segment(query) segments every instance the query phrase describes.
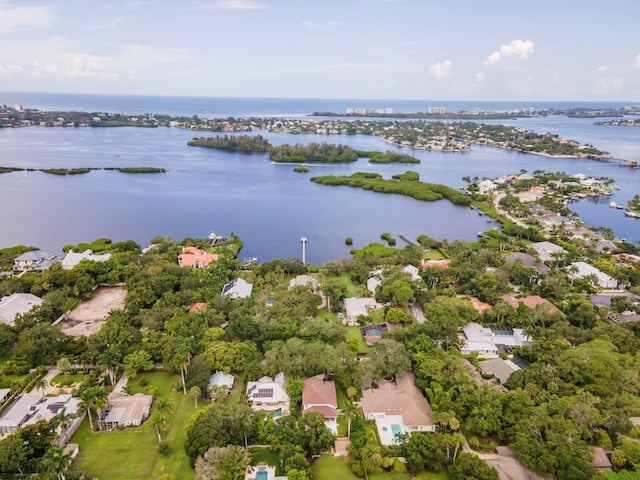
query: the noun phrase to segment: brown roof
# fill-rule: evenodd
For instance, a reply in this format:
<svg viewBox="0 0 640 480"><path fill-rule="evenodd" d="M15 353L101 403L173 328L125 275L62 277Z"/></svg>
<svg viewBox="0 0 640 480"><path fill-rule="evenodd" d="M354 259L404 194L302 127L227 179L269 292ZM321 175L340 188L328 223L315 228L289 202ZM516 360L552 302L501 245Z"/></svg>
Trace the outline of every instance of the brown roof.
<svg viewBox="0 0 640 480"><path fill-rule="evenodd" d="M548 312L553 313L562 313L560 310L547 300L537 295L534 295L525 297L517 298L511 295L504 295L500 298L503 300L514 308L518 308L520 302L530 309L535 309L539 305L543 305Z"/></svg>
<svg viewBox="0 0 640 480"><path fill-rule="evenodd" d="M337 410L337 396L336 394L335 381L325 381L322 374L317 376L305 379L302 395L302 402L303 406L330 406Z"/></svg>
<svg viewBox="0 0 640 480"><path fill-rule="evenodd" d="M414 383L414 375L406 372L395 381L381 381L377 389L364 389L361 404L365 416L381 411L387 415L401 415L406 426L419 425L433 425L434 423L431 418L431 410L428 402Z"/></svg>
<svg viewBox="0 0 640 480"><path fill-rule="evenodd" d="M332 407L324 406L313 406L306 409L304 409L303 413L313 412L317 412L323 415L324 418L334 418L338 417L339 413L337 409Z"/></svg>
<svg viewBox="0 0 640 480"><path fill-rule="evenodd" d="M594 459L588 464L591 466L598 469L612 469L612 464L606 453L603 448L599 447L594 447Z"/></svg>

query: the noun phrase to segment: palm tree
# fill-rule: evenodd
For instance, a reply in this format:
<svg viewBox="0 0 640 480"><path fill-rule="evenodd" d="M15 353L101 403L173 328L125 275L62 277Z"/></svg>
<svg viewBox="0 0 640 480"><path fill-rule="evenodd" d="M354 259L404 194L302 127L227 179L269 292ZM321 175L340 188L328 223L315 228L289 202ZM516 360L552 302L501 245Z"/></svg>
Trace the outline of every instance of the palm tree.
<svg viewBox="0 0 640 480"><path fill-rule="evenodd" d="M153 416L149 419L149 423L152 429L156 431L158 439L159 444L160 443L162 442L161 431L161 427L164 423L164 417L163 417L158 414Z"/></svg>
<svg viewBox="0 0 640 480"><path fill-rule="evenodd" d="M350 430L352 417L353 419L357 413L357 409L353 403L349 402L346 407L342 411L342 413L346 415L348 422L348 438L350 438Z"/></svg>
<svg viewBox="0 0 640 480"><path fill-rule="evenodd" d="M365 478L368 480L368 473L373 472L380 468L382 461L382 456L380 452L377 448L372 448L362 455L361 463L365 474Z"/></svg>
<svg viewBox="0 0 640 480"><path fill-rule="evenodd" d="M41 397L41 398L45 396L47 388L48 388L49 384L44 378L45 377L42 377L37 380L33 383L34 390L40 391Z"/></svg>
<svg viewBox="0 0 640 480"><path fill-rule="evenodd" d="M225 385L221 386L217 385L212 385L209 389L209 395L211 399L212 403L223 402L228 396L228 387Z"/></svg>
<svg viewBox="0 0 640 480"><path fill-rule="evenodd" d="M353 401L358 392L358 389L355 387L351 386L346 389L346 394L349 400Z"/></svg>
<svg viewBox="0 0 640 480"><path fill-rule="evenodd" d="M302 392L304 388L304 382L302 378L294 376L289 376L286 380L285 386L285 390L290 400L290 404L297 407L300 402L302 398Z"/></svg>
<svg viewBox="0 0 640 480"><path fill-rule="evenodd" d="M58 371L64 375L65 383L66 385L67 383L67 374L71 369L72 365L69 359L65 357L62 357L57 361L56 366Z"/></svg>
<svg viewBox="0 0 640 480"><path fill-rule="evenodd" d="M105 406L107 399L107 392L101 387L90 387L81 392L79 396L81 400L80 407L86 409L88 416L91 430L93 430L93 425L91 413L92 408L96 410L99 417L101 408Z"/></svg>
<svg viewBox="0 0 640 480"><path fill-rule="evenodd" d="M154 404L154 409L163 421L165 431L167 430L166 423L166 417L168 413L172 410L173 406L169 400L165 398L158 398Z"/></svg>
<svg viewBox="0 0 640 480"><path fill-rule="evenodd" d="M51 419L50 423L51 429L55 431L59 428L62 436L73 419L76 418L76 414L70 413L66 413L66 408L63 408L58 414Z"/></svg>
<svg viewBox="0 0 640 480"><path fill-rule="evenodd" d="M200 397L202 392L201 391L200 387L196 386L192 386L189 391L189 395L194 398L195 408L196 410L198 407L198 397Z"/></svg>
<svg viewBox="0 0 640 480"><path fill-rule="evenodd" d="M64 472L71 462L71 453L62 449L62 448L52 445L47 450L41 460L41 467L42 473L46 474L49 479L53 474L57 480L65 480Z"/></svg>
<svg viewBox="0 0 640 480"><path fill-rule="evenodd" d="M117 372L120 366L120 362L122 358L122 356L115 346L109 346L103 353L99 358L100 365L106 370L110 380L111 385L115 385Z"/></svg>

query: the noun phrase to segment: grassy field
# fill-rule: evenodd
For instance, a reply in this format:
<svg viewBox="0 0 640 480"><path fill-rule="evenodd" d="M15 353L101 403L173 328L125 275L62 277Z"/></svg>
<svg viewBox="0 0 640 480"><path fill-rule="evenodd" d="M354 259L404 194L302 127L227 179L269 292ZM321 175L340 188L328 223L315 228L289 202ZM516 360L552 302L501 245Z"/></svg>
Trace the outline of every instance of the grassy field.
<svg viewBox="0 0 640 480"><path fill-rule="evenodd" d="M354 338L358 340L358 348L357 353L368 353L370 349L366 344L364 340L361 327L357 326L346 327L346 332L347 338Z"/></svg>
<svg viewBox="0 0 640 480"><path fill-rule="evenodd" d="M66 378L66 383L65 381L65 377L63 374L59 374L52 379L51 384L52 386L57 385L61 386L66 385L72 385L75 383L79 383L83 381L86 376L84 373L77 373L75 374L67 373Z"/></svg>
<svg viewBox="0 0 640 480"><path fill-rule="evenodd" d="M141 375L130 383L134 392L144 392L152 389L158 398L167 398L175 406L168 419L168 430L164 438L170 446L170 453L165 457L159 453L157 436L147 422L138 428L129 428L121 431L105 432L91 432L86 420L70 441L80 445L80 453L74 462L72 469L85 471L87 478L97 478L101 480L120 479L143 480L156 478L165 473L173 474L179 480L193 479L194 475L183 447L186 436L185 425L194 411L194 401L188 396L184 396L179 388L175 392L172 387L179 384L179 378L172 374L155 372ZM141 388L139 383L143 377L150 383L146 388Z"/></svg>
<svg viewBox="0 0 640 480"><path fill-rule="evenodd" d="M276 467L276 475L281 475L285 474L281 471L280 464L280 455L279 451L275 450L259 448L250 448L251 458L251 464L255 466L261 463L265 463L268 465Z"/></svg>
<svg viewBox="0 0 640 480"><path fill-rule="evenodd" d="M314 480L357 480L358 478L350 471L344 458L340 457L336 457L329 455L325 455L314 461L312 468L313 476Z"/></svg>

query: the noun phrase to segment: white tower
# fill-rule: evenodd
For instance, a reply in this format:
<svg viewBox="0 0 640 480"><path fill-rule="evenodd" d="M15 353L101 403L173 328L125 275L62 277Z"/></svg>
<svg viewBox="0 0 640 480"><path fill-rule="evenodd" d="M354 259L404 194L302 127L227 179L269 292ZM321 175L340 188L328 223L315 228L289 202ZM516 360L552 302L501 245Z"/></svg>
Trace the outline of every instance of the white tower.
<svg viewBox="0 0 640 480"><path fill-rule="evenodd" d="M302 249L302 259L303 265L306 265L306 247L307 237L301 237Z"/></svg>

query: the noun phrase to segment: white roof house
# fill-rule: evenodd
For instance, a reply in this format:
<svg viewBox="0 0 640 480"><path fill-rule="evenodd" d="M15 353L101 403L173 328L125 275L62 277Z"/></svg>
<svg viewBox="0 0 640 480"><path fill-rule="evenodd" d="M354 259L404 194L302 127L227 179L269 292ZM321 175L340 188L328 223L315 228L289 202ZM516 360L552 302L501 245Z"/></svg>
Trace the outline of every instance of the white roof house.
<svg viewBox="0 0 640 480"><path fill-rule="evenodd" d="M229 283L224 285L222 292L222 295L229 295L232 299L241 298L247 298L251 295L253 286L254 285L247 282L243 278L238 278Z"/></svg>
<svg viewBox="0 0 640 480"><path fill-rule="evenodd" d="M4 404L11 394L11 389L9 388L0 388L0 405Z"/></svg>
<svg viewBox="0 0 640 480"><path fill-rule="evenodd" d="M416 281L417 280L421 280L421 278L419 274L419 269L416 267L412 265L408 265L404 267L402 271L411 275L412 280Z"/></svg>
<svg viewBox="0 0 640 480"><path fill-rule="evenodd" d="M481 356L490 357L495 357L500 352L509 350L518 346L526 346L531 345L532 338L524 333L523 329L512 329L508 326L498 325L483 326L477 323L470 322L464 327L460 335L464 342L461 352L464 356L475 351Z"/></svg>
<svg viewBox="0 0 640 480"><path fill-rule="evenodd" d="M216 371L210 378L208 384L208 390L215 386L221 387L225 387L229 390L232 389L235 381L235 377L222 371Z"/></svg>
<svg viewBox="0 0 640 480"><path fill-rule="evenodd" d="M319 282L315 278L310 275L299 275L289 281L289 291L297 286L311 286L312 290L315 291L319 288Z"/></svg>
<svg viewBox="0 0 640 480"><path fill-rule="evenodd" d="M87 260L97 262L104 262L110 259L111 255L110 253L100 254L95 254L90 250L88 249L83 252L74 252L71 250L67 253L61 262L62 268L65 270L70 270L72 269L83 260Z"/></svg>
<svg viewBox="0 0 640 480"><path fill-rule="evenodd" d="M280 372L273 378L265 376L256 381L248 382L246 393L249 406L254 410L261 410L274 412L274 416L289 413L290 400L285 390L285 382L284 373Z"/></svg>
<svg viewBox="0 0 640 480"><path fill-rule="evenodd" d="M37 296L27 293L15 293L11 295L3 297L0 301L0 323L4 323L8 325L14 325L16 316L29 312L33 308L42 304L42 300Z"/></svg>
<svg viewBox="0 0 640 480"><path fill-rule="evenodd" d="M348 325L353 326L358 326L358 317L362 315L368 318L370 310L378 309L384 307L373 298L357 298L353 297L351 298L345 298L344 303Z"/></svg>
<svg viewBox="0 0 640 480"><path fill-rule="evenodd" d="M153 402L153 396L140 393L133 395L127 395L113 391L107 398L108 407L103 411L100 419L100 423L107 428L114 428L120 426L126 427L131 426L139 426L149 417L151 406Z"/></svg>
<svg viewBox="0 0 640 480"><path fill-rule="evenodd" d="M596 276L598 286L604 289L616 289L618 286L618 281L614 278L608 275L596 268L584 262L573 262L568 270L568 278L579 279L589 276ZM576 270L574 273L570 267L574 267Z"/></svg>
<svg viewBox="0 0 640 480"><path fill-rule="evenodd" d="M16 399L9 405L0 418L0 433L9 433L30 424L43 420L49 421L64 409L67 414L78 414L80 400L68 394L59 395L54 397L46 397L41 401L40 397L28 394L24 394Z"/></svg>
<svg viewBox="0 0 640 480"><path fill-rule="evenodd" d="M563 254L568 253L565 249L557 245L547 241L533 243L533 247L542 262L546 262L555 259L554 254Z"/></svg>

